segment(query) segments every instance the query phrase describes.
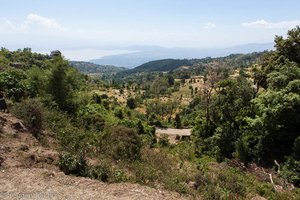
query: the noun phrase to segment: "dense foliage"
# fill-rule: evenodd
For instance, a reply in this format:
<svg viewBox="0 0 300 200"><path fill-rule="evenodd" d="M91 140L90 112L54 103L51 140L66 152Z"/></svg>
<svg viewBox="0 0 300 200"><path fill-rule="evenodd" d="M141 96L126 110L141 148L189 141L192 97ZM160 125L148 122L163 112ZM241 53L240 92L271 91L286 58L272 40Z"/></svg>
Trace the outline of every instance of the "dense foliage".
<svg viewBox="0 0 300 200"><path fill-rule="evenodd" d="M198 154L208 154L213 155L220 160L236 156L246 163L254 161L266 166L272 166L276 161L283 165L287 164L289 169L298 171L298 142L300 134L300 92L299 88L300 78L300 63L297 57L299 53L300 28L298 27L288 32L288 38L276 37L275 41L277 50L265 54L263 62L261 66L257 65L254 69L254 81L255 85L248 79L240 75L238 78L231 80L226 79L218 81L216 85L211 86L214 92L207 102L208 97L204 95L202 101L204 110L198 118L199 124L196 125L195 134L197 138ZM292 179L295 184L299 184L299 175L294 175ZM293 162L295 168L291 167Z"/></svg>
<svg viewBox="0 0 300 200"><path fill-rule="evenodd" d="M110 65L100 65L88 62L82 61L70 61L70 65L77 69L82 73L87 74L97 74L100 76L104 76L102 75L108 76L113 75L118 72L123 71L126 69L122 67L118 67Z"/></svg>

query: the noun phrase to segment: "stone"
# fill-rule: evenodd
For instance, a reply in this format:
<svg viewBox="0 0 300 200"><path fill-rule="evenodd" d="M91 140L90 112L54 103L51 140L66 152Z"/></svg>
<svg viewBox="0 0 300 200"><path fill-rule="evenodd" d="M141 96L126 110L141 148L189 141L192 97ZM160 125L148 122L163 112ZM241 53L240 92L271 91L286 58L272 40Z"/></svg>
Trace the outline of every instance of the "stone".
<svg viewBox="0 0 300 200"><path fill-rule="evenodd" d="M17 122L13 124L12 123L11 127L16 130L20 132L24 132L28 130L27 129L23 124L24 123L18 122Z"/></svg>

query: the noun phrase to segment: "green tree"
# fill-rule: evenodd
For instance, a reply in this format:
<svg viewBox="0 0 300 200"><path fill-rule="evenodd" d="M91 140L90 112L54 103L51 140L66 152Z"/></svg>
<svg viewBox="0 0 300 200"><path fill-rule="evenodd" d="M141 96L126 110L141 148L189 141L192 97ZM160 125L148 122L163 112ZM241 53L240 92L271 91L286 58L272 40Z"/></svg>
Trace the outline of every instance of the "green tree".
<svg viewBox="0 0 300 200"><path fill-rule="evenodd" d="M236 79L227 79L218 82L216 93L210 98L209 113L208 117L206 112L201 113L201 119L196 127L196 132L199 138L198 142L199 152L207 152L216 156L220 160L226 157L231 158L237 147L235 143L242 135L245 122L245 118L251 114L251 101L253 97L254 91L249 81L241 76ZM210 119L209 123L205 120ZM205 99L203 103L207 103ZM241 148L241 145L237 146Z"/></svg>
<svg viewBox="0 0 300 200"><path fill-rule="evenodd" d="M20 101L21 98L25 96L28 88L26 82L27 77L25 73L23 71L19 70L10 70L8 71L7 71L0 73L0 87L3 91L4 88L7 97L10 98L11 98L16 101Z"/></svg>
<svg viewBox="0 0 300 200"><path fill-rule="evenodd" d="M248 146L251 151L251 157L256 160L264 164L273 164L274 160L284 161L286 156L292 155L293 151L293 146L296 142L296 138L299 137L300 111L300 64L299 49L300 28L298 27L289 31L288 32L288 36L285 40L283 37L276 37L275 42L276 50L265 55L262 65L254 80L262 85L265 90L259 91L257 97L252 101L255 114L255 116L247 118L247 127L245 130L244 137L253 138L249 141Z"/></svg>
<svg viewBox="0 0 300 200"><path fill-rule="evenodd" d="M176 114L174 122L175 127L178 129L182 128L181 118L180 118L179 114Z"/></svg>
<svg viewBox="0 0 300 200"><path fill-rule="evenodd" d="M49 87L49 92L52 96L53 99L57 104L60 109L66 111L70 113L75 113L77 107L74 100L75 92L77 90L81 87L81 83L80 82L84 80L84 77L79 74L75 69L70 67L68 63L60 57L56 57L53 62L53 66L50 74L49 81L48 89Z"/></svg>
<svg viewBox="0 0 300 200"><path fill-rule="evenodd" d="M131 97L127 99L127 107L131 109L135 109L136 107L136 102L134 98Z"/></svg>
<svg viewBox="0 0 300 200"><path fill-rule="evenodd" d="M53 97L53 99L58 105L61 109L66 110L67 110L67 101L71 94L70 88L68 87L67 80L67 64L62 60L57 58L51 73L49 81L49 90Z"/></svg>
<svg viewBox="0 0 300 200"><path fill-rule="evenodd" d="M136 126L137 133L140 134L145 134L145 129L143 125L141 120L138 120L138 122Z"/></svg>

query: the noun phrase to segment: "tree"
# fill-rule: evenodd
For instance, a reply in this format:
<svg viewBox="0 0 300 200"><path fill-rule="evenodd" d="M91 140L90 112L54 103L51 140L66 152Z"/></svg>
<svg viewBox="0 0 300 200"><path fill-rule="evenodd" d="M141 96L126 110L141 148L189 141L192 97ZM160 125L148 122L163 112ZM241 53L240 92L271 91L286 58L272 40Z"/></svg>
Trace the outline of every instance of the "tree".
<svg viewBox="0 0 300 200"><path fill-rule="evenodd" d="M296 139L299 135L300 113L300 56L299 52L300 46L299 42L300 36L300 28L298 27L289 31L286 39L278 35L275 39L276 50L265 55L261 68L256 71L260 72L256 74L255 81L263 86L264 90L260 91L254 100L252 101L255 114L247 119L247 127L244 132L243 137L252 138L247 142L248 147L251 151L251 157L255 160L267 165L273 164L273 160L277 160L283 162L286 156L291 156L295 149L293 149L294 144L297 144Z"/></svg>
<svg viewBox="0 0 300 200"><path fill-rule="evenodd" d="M137 133L140 134L145 134L145 130L143 125L141 121L142 120L138 120L138 122L136 126Z"/></svg>
<svg viewBox="0 0 300 200"><path fill-rule="evenodd" d="M131 109L135 109L136 107L136 102L134 98L130 97L131 98L127 99L127 107Z"/></svg>
<svg viewBox="0 0 300 200"><path fill-rule="evenodd" d="M215 87L218 88L212 96L210 100L209 111L210 111L208 116L206 112L202 113L201 119L200 123L196 127L196 132L203 144L199 147L201 152L205 151L209 152L221 160L226 157L230 158L235 151L236 147L241 147L241 145L236 146L235 142L242 136L242 130L245 123L244 118L251 114L251 101L253 97L254 90L248 80L243 77L239 77L235 79L226 79L218 82ZM204 105L204 109L207 105L205 100ZM209 122L206 121L208 117Z"/></svg>
<svg viewBox="0 0 300 200"><path fill-rule="evenodd" d="M173 86L175 82L174 77L170 74L168 74L167 77L167 81L169 85L169 86Z"/></svg>
<svg viewBox="0 0 300 200"><path fill-rule="evenodd" d="M64 60L60 57L55 57L53 61L53 64L51 72L49 78L48 90L52 97L52 98L57 104L60 109L66 111L70 113L74 113L76 111L77 107L75 104L74 98L75 94L75 91L78 91L81 87L82 83L84 80L84 76L78 73L75 69L70 67L67 61Z"/></svg>
<svg viewBox="0 0 300 200"><path fill-rule="evenodd" d="M281 36L276 36L275 39L275 45L276 49L279 54L284 56L290 60L291 61L300 64L300 28L298 25L297 27L293 29L288 31L287 36L287 38L285 39Z"/></svg>
<svg viewBox="0 0 300 200"><path fill-rule="evenodd" d="M55 61L54 66L51 73L49 81L49 89L51 96L52 94L53 99L58 105L60 109L67 111L68 109L68 104L67 102L72 95L72 91L70 87L68 87L67 78L67 68L68 66L66 62L59 58L56 58Z"/></svg>
<svg viewBox="0 0 300 200"><path fill-rule="evenodd" d="M172 117L176 111L179 105L179 102L176 100L168 100L167 102L162 105L164 110L165 110L165 112L167 116L168 122L170 122Z"/></svg>
<svg viewBox="0 0 300 200"><path fill-rule="evenodd" d="M11 70L7 71L0 73L0 85L1 89L4 89L7 97L12 98L16 101L20 101L20 99L26 95L27 89L28 89L26 84L25 81L27 78L26 74L23 71L19 70Z"/></svg>
<svg viewBox="0 0 300 200"><path fill-rule="evenodd" d="M179 115L180 114L176 114L174 122L175 127L178 129L182 128L181 119Z"/></svg>

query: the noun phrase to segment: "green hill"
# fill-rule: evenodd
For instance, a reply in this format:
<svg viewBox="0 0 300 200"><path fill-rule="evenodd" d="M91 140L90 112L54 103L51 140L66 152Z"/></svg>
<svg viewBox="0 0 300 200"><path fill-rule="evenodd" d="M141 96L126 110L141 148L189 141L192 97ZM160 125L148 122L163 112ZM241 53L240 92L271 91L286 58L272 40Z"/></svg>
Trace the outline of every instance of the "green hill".
<svg viewBox="0 0 300 200"><path fill-rule="evenodd" d="M129 71L134 72L142 72L159 71L163 71L161 72L167 71L171 71L181 66L192 66L193 62L192 64L191 60L185 59L182 60L178 59L162 59L164 60L159 60L148 62L137 67Z"/></svg>
<svg viewBox="0 0 300 200"><path fill-rule="evenodd" d="M98 74L103 75L103 74L107 75L111 75L125 70L127 68L122 67L118 67L111 65L100 65L88 62L80 61L70 61L70 65L77 69L82 73L87 74Z"/></svg>

